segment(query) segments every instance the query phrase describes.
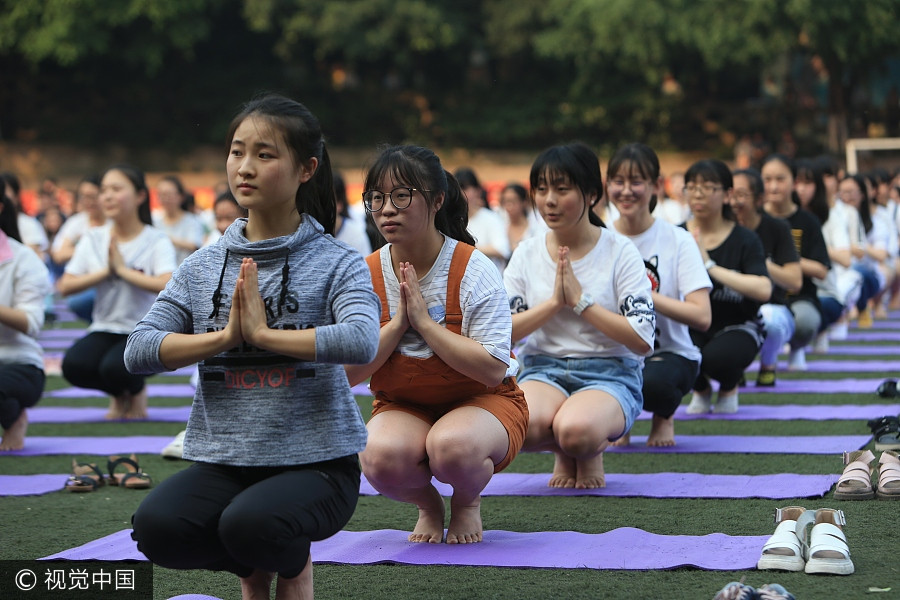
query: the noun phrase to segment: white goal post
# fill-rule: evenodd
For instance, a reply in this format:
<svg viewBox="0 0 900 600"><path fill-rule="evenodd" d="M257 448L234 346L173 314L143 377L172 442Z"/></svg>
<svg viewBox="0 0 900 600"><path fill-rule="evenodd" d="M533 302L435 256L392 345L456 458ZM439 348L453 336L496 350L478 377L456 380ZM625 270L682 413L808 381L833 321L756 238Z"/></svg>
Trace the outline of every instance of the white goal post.
<svg viewBox="0 0 900 600"><path fill-rule="evenodd" d="M847 140L845 147L847 173L855 175L858 171L858 162L857 155L858 151L890 150L900 151L900 138L854 138Z"/></svg>

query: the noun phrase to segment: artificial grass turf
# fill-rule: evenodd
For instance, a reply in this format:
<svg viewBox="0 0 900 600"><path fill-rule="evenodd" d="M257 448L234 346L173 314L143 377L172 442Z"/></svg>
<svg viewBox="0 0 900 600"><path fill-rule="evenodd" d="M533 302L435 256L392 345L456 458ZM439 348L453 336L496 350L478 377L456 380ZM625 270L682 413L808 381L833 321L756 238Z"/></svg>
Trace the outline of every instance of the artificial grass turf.
<svg viewBox="0 0 900 600"><path fill-rule="evenodd" d="M876 500L855 502L834 501L830 491L825 498L776 501L756 499L727 500L571 497L486 497L482 509L485 528L518 531L570 530L597 533L627 526L668 535L702 535L719 531L732 535L769 535L774 529L772 517L775 507L798 504L811 508L832 507L846 511L847 534L857 573L848 577L809 576L804 574L753 571L717 572L686 568L667 571L618 571L381 565L369 566L317 565L314 570L318 598L711 598L725 583L745 577L750 586L779 581L799 598L870 598L868 587L897 587L898 571L894 555L897 503ZM31 497L0 497L0 559L35 558L70 548L129 527L130 515L148 492L106 486L87 495L61 492ZM669 471L731 474L798 473L839 473L842 467L840 456L717 454L608 454L605 458L606 471L636 473ZM838 435L868 433L865 423L850 421L745 421L695 420L676 423L677 434L788 435ZM164 599L184 593L205 593L225 599L240 597L237 581L233 575L200 571L181 572L155 567L155 598ZM392 528L409 531L416 520L415 508L378 496L362 498L347 529L358 531ZM182 423L116 422L87 424L33 424L29 435L174 435L184 427ZM742 394L742 403L885 403L873 393L822 395ZM0 457L0 474L68 473L72 456ZM140 464L157 482L188 466L184 461L168 461L152 455L139 455ZM553 458L545 454L522 454L509 466L509 472L550 472ZM106 406L104 399L46 399L42 403L52 405ZM150 398L151 406L187 405L186 398ZM371 398L357 398L365 418L369 417ZM49 377L47 390L66 386L60 377ZM638 421L632 433L647 434L650 422ZM185 382L179 377L156 377L153 382ZM104 469L106 457L74 457L96 462ZM804 373L801 377L827 379L830 374ZM865 374L876 383L892 374Z"/></svg>

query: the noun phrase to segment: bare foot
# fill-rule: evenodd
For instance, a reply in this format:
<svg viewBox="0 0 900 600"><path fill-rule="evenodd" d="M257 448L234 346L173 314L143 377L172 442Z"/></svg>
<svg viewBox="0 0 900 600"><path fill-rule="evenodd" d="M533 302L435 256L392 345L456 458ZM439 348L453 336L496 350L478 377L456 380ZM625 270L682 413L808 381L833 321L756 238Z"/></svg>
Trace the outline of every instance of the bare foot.
<svg viewBox="0 0 900 600"><path fill-rule="evenodd" d="M577 468L575 459L559 452L555 452L555 457L553 473L548 483L548 487L559 488L574 488L576 483Z"/></svg>
<svg viewBox="0 0 900 600"><path fill-rule="evenodd" d="M630 445L630 433L626 433L614 442L610 442L610 446L617 446L622 447Z"/></svg>
<svg viewBox="0 0 900 600"><path fill-rule="evenodd" d="M240 578L241 586L242 600L269 600L270 596L271 583L275 575L266 571L256 570L248 577L244 578Z"/></svg>
<svg viewBox="0 0 900 600"><path fill-rule="evenodd" d="M146 385L141 391L131 397L130 406L124 414L122 418L135 420L140 419L147 419L148 415L147 411L148 397Z"/></svg>
<svg viewBox="0 0 900 600"><path fill-rule="evenodd" d="M24 448L25 437L27 429L28 422L26 410L23 409L18 418L8 429L4 430L0 444L0 451L9 451L20 450Z"/></svg>
<svg viewBox="0 0 900 600"><path fill-rule="evenodd" d="M653 413L652 420L651 430L647 440L647 446L654 447L667 447L675 445L674 434L674 415L668 418L662 418Z"/></svg>
<svg viewBox="0 0 900 600"><path fill-rule="evenodd" d="M878 320L884 320L888 319L888 313L886 308L883 303L878 303L874 311L874 318Z"/></svg>
<svg viewBox="0 0 900 600"><path fill-rule="evenodd" d="M575 486L578 489L592 489L605 487L605 475L603 465L603 454L599 453L596 457L588 459L584 459L576 461L577 475Z"/></svg>
<svg viewBox="0 0 900 600"><path fill-rule="evenodd" d="M483 529L480 511L481 497L477 497L474 504L462 505L456 505L451 497L451 516L448 527L446 543L451 544L461 544L482 542L483 536Z"/></svg>
<svg viewBox="0 0 900 600"><path fill-rule="evenodd" d="M125 416L130 409L131 396L127 392L118 396L112 396L110 399L110 403L108 411L104 418L110 420L117 420L125 418Z"/></svg>
<svg viewBox="0 0 900 600"><path fill-rule="evenodd" d="M278 577L276 587L276 600L311 600L314 598L313 591L313 567L310 555L306 565L299 575L293 578L286 579L280 576Z"/></svg>
<svg viewBox="0 0 900 600"><path fill-rule="evenodd" d="M433 485L429 485L427 506L418 506L419 518L413 531L408 537L408 541L419 543L439 543L443 542L445 508L444 501L440 494Z"/></svg>

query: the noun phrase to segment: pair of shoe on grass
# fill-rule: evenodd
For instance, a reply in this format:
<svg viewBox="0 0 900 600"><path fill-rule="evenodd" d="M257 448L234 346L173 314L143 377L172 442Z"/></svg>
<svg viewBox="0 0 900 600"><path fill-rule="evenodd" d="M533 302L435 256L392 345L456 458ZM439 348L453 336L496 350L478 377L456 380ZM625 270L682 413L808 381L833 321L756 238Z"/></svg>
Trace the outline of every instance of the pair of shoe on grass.
<svg viewBox="0 0 900 600"><path fill-rule="evenodd" d="M762 570L804 571L809 574L824 574L847 575L854 573L854 566L850 558L849 548L842 528L845 523L843 511L827 508L812 510L797 506L790 506L776 510L775 519L777 526L775 532L765 544L756 568ZM807 529L812 526L807 543Z"/></svg>
<svg viewBox="0 0 900 600"><path fill-rule="evenodd" d="M146 489L151 487L152 483L150 476L143 472L138 464L136 455L133 454L129 457L110 456L107 465L108 477L99 469L95 463L80 463L73 459L72 464L73 473L66 482L65 489L71 492L91 492L106 484L131 489Z"/></svg>
<svg viewBox="0 0 900 600"><path fill-rule="evenodd" d="M871 464L875 459L875 455L869 450L860 450L844 453L843 458L845 467L836 485L834 498L838 500L865 500L875 498L890 500L900 499L900 453L896 450L886 450L882 452L879 462L876 486L872 483L873 469Z"/></svg>

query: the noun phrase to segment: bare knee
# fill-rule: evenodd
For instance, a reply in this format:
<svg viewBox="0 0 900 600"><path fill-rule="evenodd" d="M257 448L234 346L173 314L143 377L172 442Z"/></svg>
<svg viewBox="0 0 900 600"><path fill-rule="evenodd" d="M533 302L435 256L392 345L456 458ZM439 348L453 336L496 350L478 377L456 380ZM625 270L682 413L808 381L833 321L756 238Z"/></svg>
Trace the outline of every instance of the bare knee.
<svg viewBox="0 0 900 600"><path fill-rule="evenodd" d="M368 479L386 483L397 483L405 480L413 469L424 459L424 449L414 450L400 440L379 440L370 438L365 449L360 455L360 461L362 470Z"/></svg>
<svg viewBox="0 0 900 600"><path fill-rule="evenodd" d="M557 424L555 434L560 450L569 456L576 457L586 457L595 455L606 440L595 428L583 423L569 423L567 424Z"/></svg>

